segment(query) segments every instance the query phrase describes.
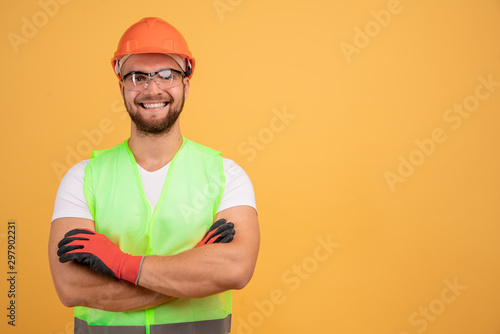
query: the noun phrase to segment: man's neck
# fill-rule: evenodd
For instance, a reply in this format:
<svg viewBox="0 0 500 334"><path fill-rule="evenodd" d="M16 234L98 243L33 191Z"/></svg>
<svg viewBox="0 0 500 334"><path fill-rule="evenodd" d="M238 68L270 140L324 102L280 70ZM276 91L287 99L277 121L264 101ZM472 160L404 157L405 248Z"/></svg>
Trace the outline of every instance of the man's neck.
<svg viewBox="0 0 500 334"><path fill-rule="evenodd" d="M144 169L148 171L154 171L161 168L170 162L180 148L183 141L179 126L173 126L168 133L156 135L148 134L142 134L132 127L131 135L128 144L134 156L137 163Z"/></svg>

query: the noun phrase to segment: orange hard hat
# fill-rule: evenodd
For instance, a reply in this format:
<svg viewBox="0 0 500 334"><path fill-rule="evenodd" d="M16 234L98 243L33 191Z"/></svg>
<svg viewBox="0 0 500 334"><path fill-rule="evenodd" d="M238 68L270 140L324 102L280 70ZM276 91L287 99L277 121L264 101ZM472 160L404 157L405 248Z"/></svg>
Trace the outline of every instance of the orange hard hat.
<svg viewBox="0 0 500 334"><path fill-rule="evenodd" d="M116 75L120 80L119 61L123 56L134 54L155 53L172 54L177 55L186 60L184 71L188 78L192 77L195 65L195 59L193 58L186 41L177 29L162 19L154 17L148 17L142 19L127 29L119 41L117 49L111 62Z"/></svg>

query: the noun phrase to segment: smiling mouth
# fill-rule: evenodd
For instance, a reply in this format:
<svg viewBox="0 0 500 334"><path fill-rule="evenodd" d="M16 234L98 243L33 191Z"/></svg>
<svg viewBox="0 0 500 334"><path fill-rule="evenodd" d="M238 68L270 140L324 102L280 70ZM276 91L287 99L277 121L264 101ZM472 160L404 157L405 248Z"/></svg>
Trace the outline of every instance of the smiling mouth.
<svg viewBox="0 0 500 334"><path fill-rule="evenodd" d="M141 107L145 109L160 109L165 107L168 103L166 102L159 102L155 103L140 103Z"/></svg>

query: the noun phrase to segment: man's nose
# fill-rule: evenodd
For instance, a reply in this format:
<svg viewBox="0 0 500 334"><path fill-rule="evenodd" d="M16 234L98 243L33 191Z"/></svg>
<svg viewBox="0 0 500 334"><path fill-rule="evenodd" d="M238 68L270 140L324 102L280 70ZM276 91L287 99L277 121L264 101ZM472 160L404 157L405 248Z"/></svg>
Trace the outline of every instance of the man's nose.
<svg viewBox="0 0 500 334"><path fill-rule="evenodd" d="M158 83L155 79L154 77L150 77L149 79L148 77L147 87L146 85L145 91L150 91L148 92L153 93L157 91L163 91Z"/></svg>

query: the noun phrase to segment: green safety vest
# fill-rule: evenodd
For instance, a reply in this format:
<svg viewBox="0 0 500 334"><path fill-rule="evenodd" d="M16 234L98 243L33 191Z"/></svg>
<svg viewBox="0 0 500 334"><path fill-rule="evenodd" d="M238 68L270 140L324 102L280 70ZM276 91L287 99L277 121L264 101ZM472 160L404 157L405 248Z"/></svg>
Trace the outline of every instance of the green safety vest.
<svg viewBox="0 0 500 334"><path fill-rule="evenodd" d="M221 153L193 142L183 137L182 146L171 161L161 196L153 213L144 193L137 164L128 144L128 140L108 150L93 151L89 162L85 170L84 191L88 206L95 222L96 231L105 235L123 251L133 255L174 255L195 247L212 224L225 187L225 181ZM75 307L75 333L118 333L122 334L151 333L199 333L208 334L229 333L230 329L232 302L230 290L218 294L202 298L178 298L159 306L145 310L128 312L111 312L85 307Z"/></svg>

